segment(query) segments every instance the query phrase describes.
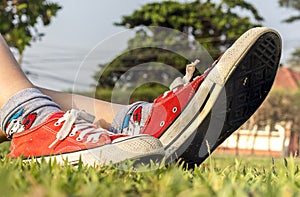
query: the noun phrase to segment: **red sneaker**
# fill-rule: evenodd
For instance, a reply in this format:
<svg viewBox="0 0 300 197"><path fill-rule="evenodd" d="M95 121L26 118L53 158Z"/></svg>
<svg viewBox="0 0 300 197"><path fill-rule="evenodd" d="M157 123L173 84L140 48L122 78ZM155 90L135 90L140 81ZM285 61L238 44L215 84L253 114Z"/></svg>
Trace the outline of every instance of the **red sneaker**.
<svg viewBox="0 0 300 197"><path fill-rule="evenodd" d="M55 157L57 162L62 163L66 160L71 164L76 165L81 157L81 159L84 164L93 165L103 165L113 163L117 163L129 159L137 160L137 162L149 162L151 160L163 159L164 155L164 151L162 145L159 140L147 135L128 136L120 134L121 135L112 134L101 128L97 128L92 124L93 120L93 116L82 111L72 110L65 113L63 112L55 112L43 123L30 129L14 134L11 143L11 151L8 156L13 158L23 156L26 160L32 157L37 158L43 157L48 160Z"/></svg>
<svg viewBox="0 0 300 197"><path fill-rule="evenodd" d="M281 38L277 32L268 28L253 28L245 33L202 75L195 78L192 82L165 93L155 100L150 114L141 132L142 133L151 135L160 139L165 148L166 156L169 160L177 159L180 155L185 162L193 164L199 164L207 158L209 154L247 120L249 119L262 103L270 90L277 72L278 67L281 54Z"/></svg>

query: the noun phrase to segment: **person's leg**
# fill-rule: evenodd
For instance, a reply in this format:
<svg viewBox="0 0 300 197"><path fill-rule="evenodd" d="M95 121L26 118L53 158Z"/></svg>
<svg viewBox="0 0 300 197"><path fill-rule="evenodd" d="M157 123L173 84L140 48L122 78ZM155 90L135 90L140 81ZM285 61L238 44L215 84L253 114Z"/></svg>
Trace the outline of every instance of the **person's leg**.
<svg viewBox="0 0 300 197"><path fill-rule="evenodd" d="M55 91L43 88L37 87L42 93L51 97L53 101L61 106L62 110L66 111L73 108L78 109L82 109L89 113L95 115L97 124L103 128L109 129L113 120L115 116L121 110L119 109L124 109L125 105L115 104L111 103L100 100L78 95ZM0 80L0 87L4 87L0 95L0 102L1 106L13 95L17 92L26 88L34 88L35 86L29 81L21 70L10 51L2 37L1 36L0 53L0 58L3 60L0 66L0 72L3 73L3 80ZM196 60L192 65L199 63Z"/></svg>
<svg viewBox="0 0 300 197"><path fill-rule="evenodd" d="M85 111L96 116L96 122L104 128L109 128L111 122L114 116L124 105L115 104L91 98L78 95L65 93L46 89L34 86L27 78L16 61L11 52L9 48L4 40L0 34L0 57L1 61L0 68L1 77L0 84L1 89L0 96L0 106L3 106L4 103L16 93L22 90L29 88L37 88L43 93L51 97L57 104L61 106L62 110L66 111L73 108L86 110ZM6 138L2 138L3 134L2 132L0 135L0 140Z"/></svg>
<svg viewBox="0 0 300 197"><path fill-rule="evenodd" d="M28 80L18 64L6 43L0 34L0 78L1 76L0 85L1 89L0 96L0 104L1 108L0 112L1 124L1 129L6 137L10 137L11 134L16 130L19 125L19 121L15 120L26 117L31 118L33 113L41 114L34 118L34 120L28 122L27 127L42 122L51 112L55 111L60 110L59 106L53 102L48 97L41 94L38 90L34 89L34 85ZM16 124L13 122L16 121Z"/></svg>
<svg viewBox="0 0 300 197"><path fill-rule="evenodd" d="M18 64L6 43L0 34L0 70L1 76L0 85L1 89L0 98L0 103L1 109L0 113L1 121L1 129L7 138L10 134L7 128L9 124L14 119L9 119L17 114L21 117L24 115L27 115L31 112L40 112L44 114L37 118L36 123L40 122L50 113L54 111L59 110L59 106L58 106L49 99L44 100L41 98L36 99L32 98L36 104L34 105L28 105L23 109L22 103L31 102L26 100L31 94L34 89L34 85L28 80ZM11 101L11 98L15 97L19 94L16 99ZM1 140L5 139L2 134L0 137ZM36 98L41 96L37 93ZM47 109L43 106L49 106ZM42 112L46 110L49 113ZM24 111L21 115L20 113ZM13 124L10 125L13 127Z"/></svg>
<svg viewBox="0 0 300 197"><path fill-rule="evenodd" d="M102 100L96 99L81 95L62 92L47 89L39 87L37 88L40 90L45 94L49 96L57 103L62 107L62 110L66 111L73 108L76 109L80 109L85 111L95 116L95 121L97 125L103 127L101 128L109 129L112 121L115 116L125 105L107 102Z"/></svg>
<svg viewBox="0 0 300 197"><path fill-rule="evenodd" d="M123 133L131 135L139 134L143 128L145 126L149 116L152 110L153 103L143 102L144 101L140 101L130 105L124 106L118 112L115 116L110 126L110 130L115 133ZM171 84L169 86L169 91L171 91L175 90L181 86L187 85L191 80L196 69L196 65L201 61L197 59L195 61L190 63L191 64L186 65L186 72L184 76L185 77L179 77L175 78ZM165 114L159 114L162 116Z"/></svg>
<svg viewBox="0 0 300 197"><path fill-rule="evenodd" d="M9 48L4 40L0 34L0 58L1 62L0 67L0 72L1 76L0 85L1 89L0 94L0 106L4 106L2 105L13 95L21 90L22 90L26 88L34 88L33 84L29 81L21 70L21 69L12 54Z"/></svg>

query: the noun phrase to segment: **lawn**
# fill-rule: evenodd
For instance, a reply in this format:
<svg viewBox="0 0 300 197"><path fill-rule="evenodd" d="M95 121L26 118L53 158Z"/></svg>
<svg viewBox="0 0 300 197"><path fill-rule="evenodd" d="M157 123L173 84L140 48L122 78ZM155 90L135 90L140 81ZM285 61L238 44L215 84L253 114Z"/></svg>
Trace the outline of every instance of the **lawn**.
<svg viewBox="0 0 300 197"><path fill-rule="evenodd" d="M126 165L102 167L88 167L80 165L76 168L68 165L60 166L54 162L50 163L43 162L39 163L34 162L24 163L21 159L13 160L4 157L8 152L9 143L0 145L0 196L92 196L165 196L163 197L174 196L184 197L191 196L236 196L240 197L245 196L282 196L286 197L291 196L300 196L300 174L298 166L300 163L298 159L291 158L252 157L236 157L232 155L220 155L214 154L201 165L196 167L192 170L184 169L182 165L174 164L167 166L161 164L142 167L136 170L130 168L124 171Z"/></svg>

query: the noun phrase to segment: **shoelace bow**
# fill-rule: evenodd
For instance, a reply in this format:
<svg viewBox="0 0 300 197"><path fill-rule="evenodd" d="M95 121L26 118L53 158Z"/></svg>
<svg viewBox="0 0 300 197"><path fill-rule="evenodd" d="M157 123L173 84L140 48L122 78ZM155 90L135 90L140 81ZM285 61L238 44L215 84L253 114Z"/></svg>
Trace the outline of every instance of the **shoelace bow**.
<svg viewBox="0 0 300 197"><path fill-rule="evenodd" d="M75 136L76 132L80 132L79 136L75 140L79 141L83 140L86 135L88 135L86 142L90 142L95 143L99 141L102 134L111 134L110 132L102 128L95 128L95 126L93 123L95 117L94 116L83 111L73 109L68 111L60 118L53 124L56 126L60 126L62 122L64 124L63 125L56 135L56 139L49 146L49 148L51 148L58 142L64 140L66 137L71 136Z"/></svg>
<svg viewBox="0 0 300 197"><path fill-rule="evenodd" d="M220 60L223 54L221 54L218 59L213 62L211 66L204 71L203 74L200 75L193 78L193 80L199 79L198 78L202 75L204 75L208 73ZM189 84L191 79L192 79L192 75L189 76L186 72L186 74L183 78L184 82L183 84L180 84L180 86L185 86ZM162 97L164 98L171 92L175 93L178 89L179 86L178 86L174 88L171 88L170 86L170 90L168 90L164 92ZM197 61L197 63L195 61L195 65L197 64L201 61Z"/></svg>

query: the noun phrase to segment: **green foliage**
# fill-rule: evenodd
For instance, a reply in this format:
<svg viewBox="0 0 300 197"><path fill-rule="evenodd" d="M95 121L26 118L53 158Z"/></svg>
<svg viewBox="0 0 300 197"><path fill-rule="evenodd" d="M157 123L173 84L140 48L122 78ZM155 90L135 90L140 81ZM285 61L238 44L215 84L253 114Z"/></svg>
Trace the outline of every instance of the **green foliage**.
<svg viewBox="0 0 300 197"><path fill-rule="evenodd" d="M210 157L205 163L200 166L196 166L194 170L188 170L179 165L172 164L168 166L161 165L154 169L143 167L143 171L134 170L130 168L126 171L116 167L111 166L101 167L90 167L79 165L77 168L66 164L61 166L54 161L48 163L44 161L37 163L33 161L25 163L20 159L13 160L6 158L0 160L0 195L3 196L161 196L165 197L182 196L237 196L241 197L246 196L299 196L300 192L300 183L299 161L291 157L286 159L277 159L253 157L241 157L237 158L229 155L216 155Z"/></svg>
<svg viewBox="0 0 300 197"><path fill-rule="evenodd" d="M7 42L9 46L16 48L20 54L22 54L26 46L29 46L31 41L34 41L41 38L44 34L38 31L36 25L41 22L45 26L49 25L52 17L56 16L57 12L62 7L56 3L49 2L46 0L7 0L5 1L0 1L0 32L3 36Z"/></svg>
<svg viewBox="0 0 300 197"><path fill-rule="evenodd" d="M279 0L279 2L280 6L285 7L291 8L295 10L300 11L300 1L298 0ZM290 23L296 21L300 19L300 14L298 15L292 16L284 20L285 22Z"/></svg>
<svg viewBox="0 0 300 197"><path fill-rule="evenodd" d="M279 2L280 6L290 8L299 12L299 14L297 15L291 16L283 21L289 23L291 23L300 20L300 1L298 0L279 0ZM288 61L289 65L290 65L295 68L300 69L299 67L300 63L300 49L295 49Z"/></svg>
<svg viewBox="0 0 300 197"><path fill-rule="evenodd" d="M295 50L291 55L288 61L289 66L290 66L298 70L299 72L300 66L300 48L296 49Z"/></svg>
<svg viewBox="0 0 300 197"><path fill-rule="evenodd" d="M139 9L134 11L131 15L123 16L121 21L114 24L130 28L135 28L135 36L128 41L128 48L119 56L110 63L100 65L100 71L96 74L95 79L99 82L98 91L102 88L108 88L112 89L116 84L122 85L132 83L139 84L143 81L159 82L161 85L168 86L174 78L185 72L185 65L199 57L201 61L197 68L202 73L212 62L212 58L217 58L221 52L227 48L243 33L250 28L255 26L259 26L262 18L254 7L245 1L241 0L237 1L225 0L215 3L208 0L204 1L185 2L166 1L150 3L143 6ZM123 75L129 70L138 66L140 68L134 72L129 80ZM172 72L161 65L163 64L175 68L176 72ZM239 15L237 9L242 9L248 13L243 16ZM157 92L157 96L162 92ZM152 101L149 97L147 100ZM143 76L147 74L146 78Z"/></svg>
<svg viewBox="0 0 300 197"><path fill-rule="evenodd" d="M156 98L158 93L161 93L167 90L167 88L158 84L154 84L148 83L143 85L142 85L133 90L124 89L120 89L114 90L112 93L111 89L105 88L99 88L96 92L96 93L95 97L98 98L115 103L122 103L127 104L132 103L138 101L147 101L151 102L152 101Z"/></svg>
<svg viewBox="0 0 300 197"><path fill-rule="evenodd" d="M257 10L250 4L242 0L236 1L228 0L224 0L217 4L210 1L198 1L183 3L172 1L167 1L156 3L151 3L144 5L141 9L137 10L131 15L127 16L123 16L122 20L117 25L133 28L141 26L156 26L169 28L193 35L196 40L200 42L211 55L215 58L218 56L221 50L229 46L243 33L251 27L260 25L261 24L251 22L251 17L255 19L256 22L262 20L262 17L258 15ZM237 13L236 9L242 9L247 10L250 14L250 16L241 16ZM154 32L154 37L158 34Z"/></svg>

